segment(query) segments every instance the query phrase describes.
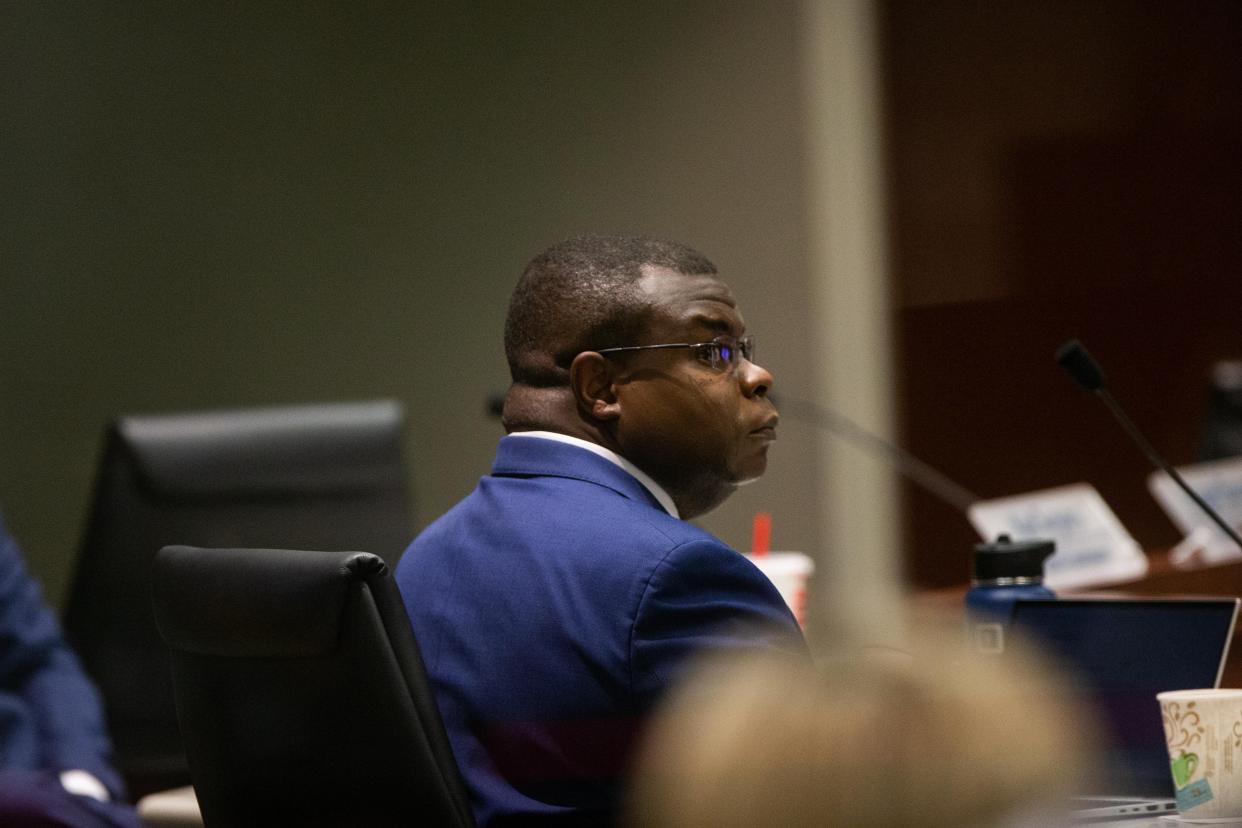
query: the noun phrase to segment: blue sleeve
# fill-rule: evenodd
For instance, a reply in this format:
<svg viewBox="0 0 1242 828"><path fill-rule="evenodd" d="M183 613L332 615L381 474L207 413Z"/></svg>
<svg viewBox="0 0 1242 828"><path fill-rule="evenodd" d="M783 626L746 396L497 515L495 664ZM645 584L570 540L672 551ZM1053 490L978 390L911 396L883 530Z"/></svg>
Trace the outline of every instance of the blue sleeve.
<svg viewBox="0 0 1242 828"><path fill-rule="evenodd" d="M37 746L38 756L20 757L37 768L56 771L77 768L89 772L103 782L115 798L124 798L122 780L110 763L111 747L107 736L100 696L65 640L55 615L43 600L39 586L26 571L16 542L10 537L0 519L0 695L6 695L27 709L33 734L21 734L21 738ZM7 739L17 734L5 734Z"/></svg>
<svg viewBox="0 0 1242 828"><path fill-rule="evenodd" d="M655 569L639 606L631 641L631 654L633 693L641 708L659 698L692 656L706 651L757 649L786 653L798 659L810 659L805 639L789 608L769 579L740 554L717 541L696 540L676 547Z"/></svg>

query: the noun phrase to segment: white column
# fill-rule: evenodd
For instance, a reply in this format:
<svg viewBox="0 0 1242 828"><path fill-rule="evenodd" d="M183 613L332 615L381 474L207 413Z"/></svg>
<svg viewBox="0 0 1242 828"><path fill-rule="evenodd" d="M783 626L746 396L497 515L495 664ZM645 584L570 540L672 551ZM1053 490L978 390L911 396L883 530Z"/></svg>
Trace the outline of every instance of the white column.
<svg viewBox="0 0 1242 828"><path fill-rule="evenodd" d="M887 269L882 131L875 2L871 0L803 0L802 59L807 158L808 259L816 323L807 351L818 364L818 403L838 411L877 434L891 438L894 423L890 298ZM827 626L811 635L841 634L848 643L885 643L900 635L900 596L901 526L895 472L875 458L825 432L817 447L826 501L822 510L815 613Z"/></svg>

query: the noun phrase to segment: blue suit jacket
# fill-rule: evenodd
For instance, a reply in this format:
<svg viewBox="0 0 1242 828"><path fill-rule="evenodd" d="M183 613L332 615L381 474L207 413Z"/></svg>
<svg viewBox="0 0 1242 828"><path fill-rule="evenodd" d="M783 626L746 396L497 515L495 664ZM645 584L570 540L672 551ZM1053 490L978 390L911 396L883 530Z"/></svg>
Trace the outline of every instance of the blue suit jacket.
<svg viewBox="0 0 1242 828"><path fill-rule="evenodd" d="M785 603L766 577L742 556L705 531L668 515L638 481L614 464L579 447L537 438L508 436L501 441L491 475L482 479L475 491L429 527L410 545L395 574L434 686L452 745L481 826L525 824L609 824L615 816L632 745L644 718L692 653L712 648L767 647L808 657L804 639Z"/></svg>
<svg viewBox="0 0 1242 828"><path fill-rule="evenodd" d="M111 746L106 734L99 694L64 639L54 613L44 604L38 584L26 572L17 546L0 520L0 770L48 770L82 769L91 773L107 786L114 798L123 798L124 790L119 776L110 764Z"/></svg>

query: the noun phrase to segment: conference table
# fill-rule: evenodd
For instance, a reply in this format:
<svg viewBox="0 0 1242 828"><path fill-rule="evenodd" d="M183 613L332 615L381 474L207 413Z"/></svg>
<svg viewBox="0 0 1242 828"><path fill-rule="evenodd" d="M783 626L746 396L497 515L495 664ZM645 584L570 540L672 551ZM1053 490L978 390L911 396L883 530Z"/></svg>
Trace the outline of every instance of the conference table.
<svg viewBox="0 0 1242 828"><path fill-rule="evenodd" d="M1080 824L1094 828L1173 828L1182 823L1160 817L1152 818L1128 818L1119 820L1102 822L1098 821L1085 822ZM1236 824L1242 827L1242 820Z"/></svg>
<svg viewBox="0 0 1242 828"><path fill-rule="evenodd" d="M1180 569L1172 563L1167 551L1148 552L1149 571L1140 579L1103 585L1084 590L1064 591L1060 594L1084 597L1103 596L1180 597L1213 596L1242 597L1242 561ZM964 585L920 592L914 596L916 605L945 612L960 611L968 586ZM1116 820L1083 822L1093 828L1169 828L1183 823L1161 816L1145 817L1130 817ZM1242 688L1242 646L1233 644L1227 655L1220 686ZM1242 819L1235 824L1242 828Z"/></svg>
<svg viewBox="0 0 1242 828"><path fill-rule="evenodd" d="M1109 586L1109 593L1148 596L1242 596L1242 562L1233 562L1190 569L1179 569L1171 564L1167 552L1149 553L1149 571L1144 578L1131 582ZM1220 687L1242 687L1242 646L1237 646L1236 639L1227 656ZM1183 823L1164 818L1157 817L1088 823L1097 828L1108 826L1119 828L1169 828ZM1235 824L1242 827L1242 819Z"/></svg>
<svg viewBox="0 0 1242 828"><path fill-rule="evenodd" d="M1082 597L1099 596L1190 597L1201 596L1221 596L1242 597L1242 560L1188 569L1179 568L1172 564L1167 551L1148 552L1149 568L1147 574L1140 579L1097 586L1090 589L1064 590L1059 594ZM962 585L918 592L913 596L915 605L944 613L961 612L968 585ZM1235 645L1230 648L1222 675L1220 686L1242 688L1242 646Z"/></svg>
<svg viewBox="0 0 1242 828"><path fill-rule="evenodd" d="M142 798L137 804L138 814L148 828L202 828L203 822L201 813L194 790L190 785L185 787L152 793Z"/></svg>
<svg viewBox="0 0 1242 828"><path fill-rule="evenodd" d="M1077 595L1198 596L1217 595L1242 596L1242 561L1192 569L1179 569L1171 564L1166 552L1149 553L1149 571L1142 579L1071 593ZM143 803L143 817L152 826L171 828L201 825L201 818L191 788L155 794ZM954 587L920 592L915 597L915 603L944 611L960 611L967 586ZM1158 816L1150 818L1131 818L1085 823L1097 828L1169 828L1180 823ZM1221 684L1228 687L1242 687L1242 647L1233 646L1228 654Z"/></svg>

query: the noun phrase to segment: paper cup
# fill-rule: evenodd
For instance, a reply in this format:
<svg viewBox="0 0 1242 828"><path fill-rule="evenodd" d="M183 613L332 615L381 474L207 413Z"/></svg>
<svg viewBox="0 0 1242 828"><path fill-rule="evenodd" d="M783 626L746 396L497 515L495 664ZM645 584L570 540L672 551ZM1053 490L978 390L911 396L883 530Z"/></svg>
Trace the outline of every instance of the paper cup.
<svg viewBox="0 0 1242 828"><path fill-rule="evenodd" d="M1236 819L1242 825L1242 689L1196 689L1157 693L1160 706L1179 812L1190 821L1201 819Z"/></svg>
<svg viewBox="0 0 1242 828"><path fill-rule="evenodd" d="M746 557L767 576L775 586L790 608L799 625L805 627L805 614L807 602L807 583L814 570L814 561L802 552L772 552L764 555L747 555Z"/></svg>

